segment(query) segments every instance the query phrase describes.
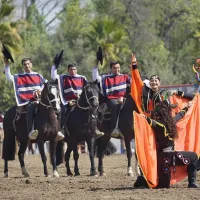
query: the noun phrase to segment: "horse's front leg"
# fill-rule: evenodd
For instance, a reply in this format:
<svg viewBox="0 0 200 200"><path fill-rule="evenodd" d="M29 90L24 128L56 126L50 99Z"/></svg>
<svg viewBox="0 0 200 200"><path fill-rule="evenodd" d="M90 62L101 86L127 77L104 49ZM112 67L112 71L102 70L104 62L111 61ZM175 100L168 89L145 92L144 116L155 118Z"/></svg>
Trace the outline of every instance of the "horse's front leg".
<svg viewBox="0 0 200 200"><path fill-rule="evenodd" d="M53 139L53 141L50 141L50 153L51 163L53 167L53 177L57 177L58 179L59 176L58 171L57 173L56 158L56 151L57 141L56 143Z"/></svg>
<svg viewBox="0 0 200 200"><path fill-rule="evenodd" d="M29 177L30 176L27 171L25 166L24 159L24 155L28 145L28 140L24 142L20 141L20 147L18 153L18 157L20 164L22 172L22 173L25 177Z"/></svg>
<svg viewBox="0 0 200 200"><path fill-rule="evenodd" d="M45 153L44 146L44 142L43 141L39 141L38 144L38 146L41 157L43 163L44 171L45 176L48 177L49 175L47 167L47 162L46 164L47 160Z"/></svg>
<svg viewBox="0 0 200 200"><path fill-rule="evenodd" d="M86 141L88 146L89 155L91 164L90 175L90 176L94 176L97 175L97 171L96 170L94 158L95 158L95 138L93 137L91 138Z"/></svg>
<svg viewBox="0 0 200 200"><path fill-rule="evenodd" d="M128 162L127 171L127 175L133 177L133 172L131 164L132 153L131 148L131 143L129 139L128 141L125 137L125 143L127 155Z"/></svg>

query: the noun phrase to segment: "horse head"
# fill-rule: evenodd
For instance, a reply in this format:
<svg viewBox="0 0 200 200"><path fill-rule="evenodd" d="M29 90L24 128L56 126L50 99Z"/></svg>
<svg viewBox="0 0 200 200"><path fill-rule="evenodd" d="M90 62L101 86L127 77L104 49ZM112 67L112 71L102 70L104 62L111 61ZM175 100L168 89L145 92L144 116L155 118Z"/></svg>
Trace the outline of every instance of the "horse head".
<svg viewBox="0 0 200 200"><path fill-rule="evenodd" d="M86 110L90 110L97 109L99 105L99 94L100 92L98 87L96 83L94 82L88 82L84 87L80 97L77 102L77 106L82 109Z"/></svg>
<svg viewBox="0 0 200 200"><path fill-rule="evenodd" d="M56 112L60 112L61 107L60 106L59 92L56 85L53 85L48 83L44 83L44 87L41 93L41 98L40 103L44 106L48 108L53 108Z"/></svg>

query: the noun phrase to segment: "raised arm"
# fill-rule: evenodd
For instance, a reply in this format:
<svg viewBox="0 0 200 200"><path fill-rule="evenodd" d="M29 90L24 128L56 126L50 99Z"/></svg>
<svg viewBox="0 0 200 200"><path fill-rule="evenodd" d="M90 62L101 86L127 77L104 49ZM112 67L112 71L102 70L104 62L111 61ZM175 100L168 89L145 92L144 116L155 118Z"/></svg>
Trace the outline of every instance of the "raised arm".
<svg viewBox="0 0 200 200"><path fill-rule="evenodd" d="M57 70L54 64L51 68L51 77L54 81L55 80L58 78Z"/></svg>
<svg viewBox="0 0 200 200"><path fill-rule="evenodd" d="M142 100L141 95L142 97L142 89L144 85L144 84L141 78L139 71L137 67L137 63L135 54L132 54L131 61L131 72L132 76L131 85L131 95L135 102L137 106L140 113L143 113L142 108Z"/></svg>
<svg viewBox="0 0 200 200"><path fill-rule="evenodd" d="M5 67L4 67L6 79L11 82L13 81L13 76L10 71L9 62L8 60L4 59Z"/></svg>
<svg viewBox="0 0 200 200"><path fill-rule="evenodd" d="M191 106L193 102L194 101L190 101L186 107L184 108L178 113L176 115L174 118L174 119L176 123L185 116L185 115L188 110L190 106L191 108Z"/></svg>
<svg viewBox="0 0 200 200"><path fill-rule="evenodd" d="M93 81L97 81L98 83L101 82L101 76L99 75L98 68L97 66L96 66L92 68L92 79Z"/></svg>

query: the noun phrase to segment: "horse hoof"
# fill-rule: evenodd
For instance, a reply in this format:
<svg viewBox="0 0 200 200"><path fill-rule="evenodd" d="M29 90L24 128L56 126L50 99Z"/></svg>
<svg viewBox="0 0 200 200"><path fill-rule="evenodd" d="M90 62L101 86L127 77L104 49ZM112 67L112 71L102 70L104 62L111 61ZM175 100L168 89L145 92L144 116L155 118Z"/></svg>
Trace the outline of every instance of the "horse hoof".
<svg viewBox="0 0 200 200"><path fill-rule="evenodd" d="M73 175L75 176L80 176L80 173L78 172Z"/></svg>
<svg viewBox="0 0 200 200"><path fill-rule="evenodd" d="M100 173L99 176L103 176L106 177L106 173L102 172L104 173Z"/></svg>
<svg viewBox="0 0 200 200"><path fill-rule="evenodd" d="M53 177L58 178L59 178L59 175L57 171L55 170L53 173Z"/></svg>
<svg viewBox="0 0 200 200"><path fill-rule="evenodd" d="M22 175L24 175L26 177L30 177L30 176L27 171L25 167L22 167Z"/></svg>
<svg viewBox="0 0 200 200"><path fill-rule="evenodd" d="M8 178L9 177L8 173L4 173L4 178Z"/></svg>
<svg viewBox="0 0 200 200"><path fill-rule="evenodd" d="M90 176L98 176L98 173L97 172L94 172L90 173Z"/></svg>
<svg viewBox="0 0 200 200"><path fill-rule="evenodd" d="M67 173L67 176L71 176L72 178L73 174L71 173Z"/></svg>
<svg viewBox="0 0 200 200"><path fill-rule="evenodd" d="M128 176L133 177L134 176L133 173L129 173L131 172L127 173Z"/></svg>
<svg viewBox="0 0 200 200"><path fill-rule="evenodd" d="M26 172L27 173L23 173L21 174L25 176L23 177L30 177L30 175Z"/></svg>

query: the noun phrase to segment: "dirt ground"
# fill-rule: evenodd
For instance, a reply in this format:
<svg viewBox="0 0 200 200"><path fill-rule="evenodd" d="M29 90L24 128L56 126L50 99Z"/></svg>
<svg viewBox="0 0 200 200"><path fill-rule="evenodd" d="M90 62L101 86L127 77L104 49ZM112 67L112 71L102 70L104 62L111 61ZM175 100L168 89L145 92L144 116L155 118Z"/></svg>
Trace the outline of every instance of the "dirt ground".
<svg viewBox="0 0 200 200"><path fill-rule="evenodd" d="M79 200L93 200L116 199L125 200L129 199L136 200L146 200L152 199L156 200L160 199L164 200L168 199L181 200L199 199L200 193L200 189L187 189L187 180L181 182L181 183L174 186L170 189L134 189L133 185L135 178L126 176L126 170L127 160L125 154L119 155L113 155L105 157L104 161L106 176L104 177L89 177L89 170L90 166L88 154L80 154L80 164L79 166L81 175L77 177L67 177L64 163L57 168L61 178L44 177L42 164L39 155L26 155L25 159L27 170L31 176L30 178L24 178L21 172L18 160L9 162L9 178L4 178L3 169L3 160L0 161L0 167L1 171L0 178L0 199L19 200L25 199L30 200L51 200L49 199L58 200L74 199ZM52 172L51 164L48 165L49 172ZM198 175L198 182L200 185L200 172ZM73 170L73 161L71 158L71 167Z"/></svg>

